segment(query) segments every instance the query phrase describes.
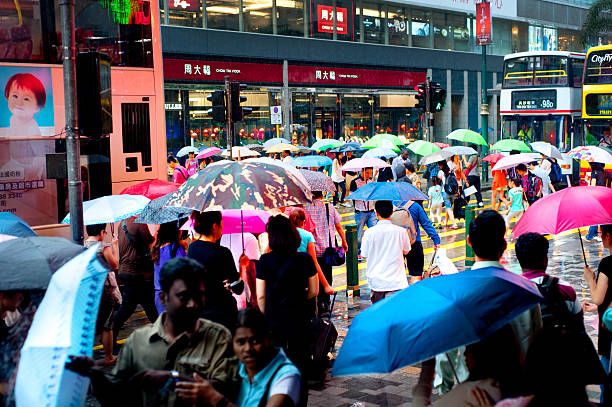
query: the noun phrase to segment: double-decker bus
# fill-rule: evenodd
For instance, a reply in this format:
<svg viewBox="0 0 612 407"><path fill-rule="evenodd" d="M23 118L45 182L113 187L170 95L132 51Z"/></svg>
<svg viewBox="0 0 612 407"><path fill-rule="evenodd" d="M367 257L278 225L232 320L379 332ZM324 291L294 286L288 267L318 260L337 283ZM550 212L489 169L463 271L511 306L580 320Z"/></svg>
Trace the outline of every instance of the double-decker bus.
<svg viewBox="0 0 612 407"><path fill-rule="evenodd" d="M500 111L502 123L501 137L519 139L526 142L545 141L557 147L562 152L566 152L576 145L580 145L582 138L581 107L581 90L585 55L571 52L555 51L538 51L511 54L504 57L504 74L501 92ZM572 175L573 169L572 160L566 159L559 163L564 175Z"/></svg>
<svg viewBox="0 0 612 407"><path fill-rule="evenodd" d="M33 226L57 224L68 211L67 180L61 174L65 166L62 153L66 151L64 130L65 120L60 13L59 0L0 0L0 89L3 93L0 97L0 211L13 212ZM112 110L112 132L98 137L81 136L81 174L83 182L83 200L116 193L130 184L145 180L166 177L164 103L159 4L156 0L77 0L75 12L75 44L77 53L94 51L107 55L111 66L106 71L106 84L110 73L111 99L103 108Z"/></svg>

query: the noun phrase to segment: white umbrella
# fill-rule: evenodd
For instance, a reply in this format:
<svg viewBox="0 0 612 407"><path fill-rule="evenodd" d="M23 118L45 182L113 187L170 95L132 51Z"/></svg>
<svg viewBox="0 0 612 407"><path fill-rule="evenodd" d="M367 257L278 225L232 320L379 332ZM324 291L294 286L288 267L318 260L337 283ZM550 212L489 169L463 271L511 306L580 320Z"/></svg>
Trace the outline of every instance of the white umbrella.
<svg viewBox="0 0 612 407"><path fill-rule="evenodd" d="M599 147L593 146L579 146L569 151L567 154L571 158L583 161L590 162L595 162L605 164L605 165L612 164L612 154L605 150Z"/></svg>
<svg viewBox="0 0 612 407"><path fill-rule="evenodd" d="M447 160L451 157L457 155L472 155L477 154L477 151L470 147L460 146L454 146L452 147L448 147L425 156L419 162L420 165L426 165L441 161Z"/></svg>
<svg viewBox="0 0 612 407"><path fill-rule="evenodd" d="M249 149L243 146L233 146L232 149L232 156L234 159L237 158L241 158L256 157L261 155L257 152ZM219 154L228 158L229 154L228 150L227 149L223 153Z"/></svg>
<svg viewBox="0 0 612 407"><path fill-rule="evenodd" d="M290 144L292 143L288 140L284 138L273 138L264 142L263 145L264 148L268 148L278 144Z"/></svg>
<svg viewBox="0 0 612 407"><path fill-rule="evenodd" d="M377 169L391 167L388 163L378 158L362 158L364 157L350 160L342 167L342 171L360 171L365 168L370 168Z"/></svg>
<svg viewBox="0 0 612 407"><path fill-rule="evenodd" d="M540 157L538 153L522 153L520 154L510 155L499 160L492 169L494 171L499 170L503 170L515 167L520 164L525 164L530 162L537 161Z"/></svg>
<svg viewBox="0 0 612 407"><path fill-rule="evenodd" d="M192 146L185 146L178 151L176 155L178 157L186 156L187 155L191 152L195 154L198 154L199 150L196 148Z"/></svg>
<svg viewBox="0 0 612 407"><path fill-rule="evenodd" d="M370 157L378 158L382 157L386 159L391 158L397 157L399 155L390 149L383 147L379 147L377 148L371 149L367 151L363 154L362 158L372 158Z"/></svg>
<svg viewBox="0 0 612 407"><path fill-rule="evenodd" d="M557 148L549 143L540 141L538 142L534 142L530 143L533 150L551 158L563 160L563 156Z"/></svg>
<svg viewBox="0 0 612 407"><path fill-rule="evenodd" d="M142 212L150 201L150 199L140 195L129 195L114 195L106 196L83 202L83 215L84 225L88 225L108 223L113 223L137 215ZM70 213L64 219L62 223L66 224L70 223Z"/></svg>

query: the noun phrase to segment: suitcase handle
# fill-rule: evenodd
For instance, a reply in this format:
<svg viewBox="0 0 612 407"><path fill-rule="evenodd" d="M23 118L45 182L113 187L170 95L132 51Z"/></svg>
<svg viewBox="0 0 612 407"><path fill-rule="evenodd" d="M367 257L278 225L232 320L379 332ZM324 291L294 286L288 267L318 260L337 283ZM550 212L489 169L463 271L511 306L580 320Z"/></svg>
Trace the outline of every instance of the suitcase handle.
<svg viewBox="0 0 612 407"><path fill-rule="evenodd" d="M334 307L337 294L337 291L334 292L334 293L331 301L329 314L328 321L331 321L331 317L333 312L333 309Z"/></svg>

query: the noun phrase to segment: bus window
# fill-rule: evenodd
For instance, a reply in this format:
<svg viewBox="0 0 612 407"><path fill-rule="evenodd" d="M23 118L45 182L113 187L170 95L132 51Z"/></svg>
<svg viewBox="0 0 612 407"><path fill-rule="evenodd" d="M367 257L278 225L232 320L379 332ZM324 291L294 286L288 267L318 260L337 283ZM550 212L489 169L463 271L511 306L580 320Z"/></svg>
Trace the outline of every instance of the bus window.
<svg viewBox="0 0 612 407"><path fill-rule="evenodd" d="M608 50L602 50L600 51L594 51L588 54L586 62L586 74L584 80L584 85L601 84L612 84L612 52Z"/></svg>
<svg viewBox="0 0 612 407"><path fill-rule="evenodd" d="M535 70L535 85L567 85L568 81L567 69L567 57L557 56L534 56Z"/></svg>
<svg viewBox="0 0 612 407"><path fill-rule="evenodd" d="M572 74L573 86L576 87L581 87L582 85L584 66L584 60L580 59L573 58L571 59L572 67Z"/></svg>
<svg viewBox="0 0 612 407"><path fill-rule="evenodd" d="M530 57L521 57L519 58L510 59L505 61L503 88L509 88L531 86L533 85L533 69L530 63Z"/></svg>

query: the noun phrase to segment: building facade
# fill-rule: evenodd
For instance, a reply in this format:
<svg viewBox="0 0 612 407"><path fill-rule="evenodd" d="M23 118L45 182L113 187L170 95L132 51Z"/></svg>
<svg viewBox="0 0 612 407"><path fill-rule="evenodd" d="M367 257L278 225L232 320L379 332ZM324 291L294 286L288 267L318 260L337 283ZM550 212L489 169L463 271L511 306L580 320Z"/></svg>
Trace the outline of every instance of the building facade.
<svg viewBox="0 0 612 407"><path fill-rule="evenodd" d="M364 0L160 0L164 62L166 122L169 151L175 151L183 145L224 145L222 130L206 113L211 104L206 97L214 90L222 88L225 75L247 85L245 105L254 111L234 128L244 145L279 136L291 137L300 144L309 144L319 137L366 138L380 132L387 132L413 139L423 138L422 112L416 108L415 86L428 76L447 90L446 107L434 116L433 139L440 142L455 128L480 129L481 49L475 42L475 0L406 0L402 1ZM493 44L487 47L487 89L493 89L502 80L503 56L512 52L546 50L583 51L579 41L579 30L593 1L491 0ZM498 96L488 95L490 142L498 137Z"/></svg>

